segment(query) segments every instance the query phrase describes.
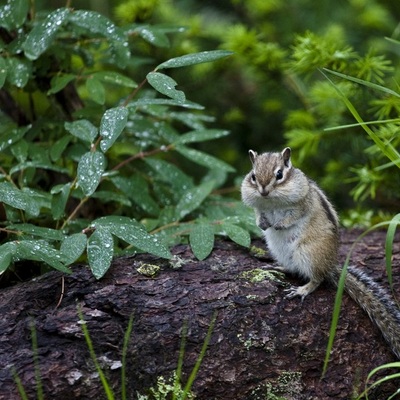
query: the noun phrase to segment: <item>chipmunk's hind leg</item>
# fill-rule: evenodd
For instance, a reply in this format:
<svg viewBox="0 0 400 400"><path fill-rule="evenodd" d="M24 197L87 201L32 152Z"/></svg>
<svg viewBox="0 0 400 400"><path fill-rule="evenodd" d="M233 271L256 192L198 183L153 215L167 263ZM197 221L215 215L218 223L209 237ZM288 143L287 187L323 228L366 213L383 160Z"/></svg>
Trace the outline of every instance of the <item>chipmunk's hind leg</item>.
<svg viewBox="0 0 400 400"><path fill-rule="evenodd" d="M286 295L285 296L286 298L291 299L298 296L302 299L300 300L303 301L306 296L311 293L319 286L321 282L317 280L311 280L306 284L302 286L295 287L293 286L288 289L285 290Z"/></svg>

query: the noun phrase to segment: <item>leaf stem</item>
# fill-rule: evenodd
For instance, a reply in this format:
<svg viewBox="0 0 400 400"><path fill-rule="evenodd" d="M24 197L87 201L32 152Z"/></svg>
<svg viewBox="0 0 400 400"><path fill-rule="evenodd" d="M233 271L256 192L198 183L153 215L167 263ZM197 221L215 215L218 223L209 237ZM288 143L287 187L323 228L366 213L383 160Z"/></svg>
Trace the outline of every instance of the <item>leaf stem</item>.
<svg viewBox="0 0 400 400"><path fill-rule="evenodd" d="M161 147L150 151L144 152L143 151L135 154L126 159L118 164L112 168L112 172L118 170L127 164L137 159L142 159L146 157L148 157L161 152L167 152L173 149L174 145L170 144L170 145Z"/></svg>

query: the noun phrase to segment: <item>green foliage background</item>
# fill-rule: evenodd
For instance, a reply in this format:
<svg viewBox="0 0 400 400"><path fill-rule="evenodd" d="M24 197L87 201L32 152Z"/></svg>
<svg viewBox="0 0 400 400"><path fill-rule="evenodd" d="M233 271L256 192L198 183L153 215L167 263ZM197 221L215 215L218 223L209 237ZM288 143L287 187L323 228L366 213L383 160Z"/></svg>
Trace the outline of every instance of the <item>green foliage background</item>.
<svg viewBox="0 0 400 400"><path fill-rule="evenodd" d="M215 235L225 236L246 247L250 243L250 233L256 233L251 211L242 206L238 198L238 183L249 167L247 150L268 151L290 145L294 150L295 164L320 183L338 206L345 224L368 224L375 218L394 213L399 206L398 146L400 141L398 112L400 107L398 91L400 12L398 2L369 0L338 1L333 8L331 1L293 0L231 0L217 1L174 0L68 1L11 0L0 2L0 200L2 204L0 271L11 273L26 260L66 271L71 263L86 259L98 279L108 270L113 255L144 251L170 259L169 246L187 240L198 258L205 258L213 248ZM361 116L356 122L354 110Z"/></svg>

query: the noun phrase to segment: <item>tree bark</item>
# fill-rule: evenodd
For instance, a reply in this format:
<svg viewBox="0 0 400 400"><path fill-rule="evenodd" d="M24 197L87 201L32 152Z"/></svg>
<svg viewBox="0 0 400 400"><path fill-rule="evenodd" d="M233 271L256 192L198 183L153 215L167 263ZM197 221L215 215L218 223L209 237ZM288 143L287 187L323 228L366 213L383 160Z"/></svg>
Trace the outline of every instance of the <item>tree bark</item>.
<svg viewBox="0 0 400 400"><path fill-rule="evenodd" d="M302 302L297 299L287 300L282 290L290 284L301 284L297 278L267 273L273 262L250 255L248 250L229 242L220 241L206 261L196 261L187 245L179 245L172 250L176 257L174 263L145 254L115 259L112 267L102 280L96 282L87 266L74 266L72 275L64 276L55 270L34 280L0 290L0 399L20 399L12 370L20 377L29 399L36 398L37 376L33 359L36 353L45 399L102 399L106 398L83 335L77 309L82 310L97 357L117 398L120 398L121 382L120 365L124 335L131 315L135 318L127 354L127 391L129 399L137 399L137 393L146 394L159 376L169 378L177 368L182 328L186 321L188 329L182 379L184 384L198 357L213 315L217 312L216 322L206 354L192 389L198 399L269 399L279 397L287 399L349 399L356 393L362 393L367 375L373 368L396 360L379 333L364 313L348 296L344 294L340 320L327 373L321 378L336 289L325 283ZM384 285L384 232L374 232L358 244L352 259L353 264L363 269ZM384 399L396 390L395 382L389 382L370 393L370 399ZM341 261L357 236L357 232L342 232ZM399 288L400 248L397 240L393 254L393 269L395 273L395 288ZM146 264L160 266L159 274L147 276L149 268ZM37 350L32 347L31 324L35 324ZM62 291L62 278L65 286L61 304L57 307ZM264 247L261 241L256 241L257 246Z"/></svg>

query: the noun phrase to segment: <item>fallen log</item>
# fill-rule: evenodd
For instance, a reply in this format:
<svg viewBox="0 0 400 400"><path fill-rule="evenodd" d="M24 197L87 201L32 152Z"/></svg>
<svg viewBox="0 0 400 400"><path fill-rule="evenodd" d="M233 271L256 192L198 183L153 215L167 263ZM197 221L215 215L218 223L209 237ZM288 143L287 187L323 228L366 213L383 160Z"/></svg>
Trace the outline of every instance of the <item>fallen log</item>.
<svg viewBox="0 0 400 400"><path fill-rule="evenodd" d="M115 259L112 267L102 280L96 282L86 265L76 265L71 275L65 276L56 271L0 291L0 399L8 400L19 399L15 375L20 378L29 399L37 397L37 384L41 383L45 399L102 399L106 397L83 334L77 308L82 311L97 357L117 398L121 398L121 360L124 334L131 316L134 322L127 353L126 370L128 399L137 399L137 393L146 394L159 377L170 378L176 369L180 352L182 327L187 323L187 334L182 379L184 384L196 361L215 312L216 320L207 351L192 389L198 399L266 399L280 397L287 399L348 399L356 393L362 392L367 375L373 368L396 360L379 333L364 313L348 296L344 294L340 320L327 373L321 378L336 289L325 283L302 302L297 299L287 300L282 290L290 284L299 284L300 280L267 270L274 263L266 257L256 258L246 249L222 240L206 260L200 262L194 258L188 246L180 245L172 249L175 256L172 262L145 254ZM352 263L365 270L384 285L384 232L373 232L356 246ZM369 399L384 399L396 390L396 383L388 382L371 392ZM348 250L357 236L357 232L345 231L342 235L341 260L345 259ZM393 269L395 273L395 287L399 288L400 247L397 241L393 251ZM37 349L32 346L32 323L35 327ZM39 371L35 373L35 356ZM259 241L255 245L264 247Z"/></svg>

